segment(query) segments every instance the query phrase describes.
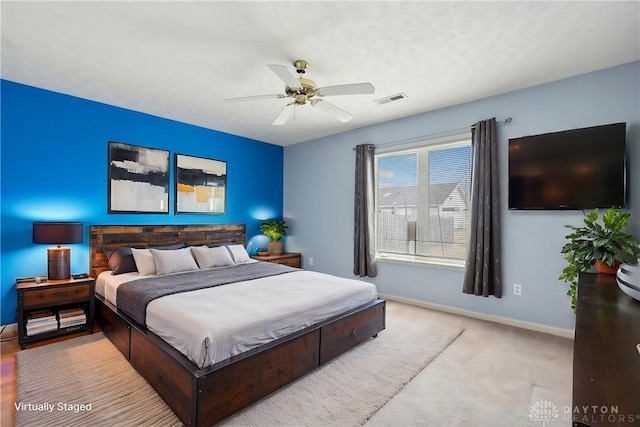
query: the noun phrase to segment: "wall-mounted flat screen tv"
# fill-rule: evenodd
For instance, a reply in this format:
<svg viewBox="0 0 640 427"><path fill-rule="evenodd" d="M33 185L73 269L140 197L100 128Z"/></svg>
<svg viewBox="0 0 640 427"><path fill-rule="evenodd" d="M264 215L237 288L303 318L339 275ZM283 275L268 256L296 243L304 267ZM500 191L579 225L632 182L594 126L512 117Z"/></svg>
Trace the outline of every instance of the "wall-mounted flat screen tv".
<svg viewBox="0 0 640 427"><path fill-rule="evenodd" d="M508 197L509 209L582 209L624 207L625 203L626 177L625 156L626 122L509 139L509 168Z"/></svg>

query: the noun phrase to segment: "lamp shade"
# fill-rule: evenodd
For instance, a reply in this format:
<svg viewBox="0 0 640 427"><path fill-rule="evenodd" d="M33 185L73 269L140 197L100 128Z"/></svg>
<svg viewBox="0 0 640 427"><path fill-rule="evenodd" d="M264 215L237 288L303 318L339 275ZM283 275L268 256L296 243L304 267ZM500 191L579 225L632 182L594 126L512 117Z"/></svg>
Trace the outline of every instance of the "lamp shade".
<svg viewBox="0 0 640 427"><path fill-rule="evenodd" d="M35 222L33 225L33 243L42 244L64 244L83 243L83 224L78 222Z"/></svg>

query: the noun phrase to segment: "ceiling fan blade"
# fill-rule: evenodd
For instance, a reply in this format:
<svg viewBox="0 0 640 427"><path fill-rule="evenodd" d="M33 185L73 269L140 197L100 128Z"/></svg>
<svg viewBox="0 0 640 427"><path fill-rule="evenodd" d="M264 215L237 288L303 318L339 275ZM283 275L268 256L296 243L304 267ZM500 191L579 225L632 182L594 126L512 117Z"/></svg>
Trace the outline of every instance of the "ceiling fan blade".
<svg viewBox="0 0 640 427"><path fill-rule="evenodd" d="M331 116L344 123L349 121L354 118L352 115L332 104L325 101L317 100L316 102L312 103L312 105L322 111Z"/></svg>
<svg viewBox="0 0 640 427"><path fill-rule="evenodd" d="M357 83L355 84L350 84L331 86L319 88L316 94L319 96L325 96L348 95L367 94L371 94L375 93L375 87L370 83Z"/></svg>
<svg viewBox="0 0 640 427"><path fill-rule="evenodd" d="M267 66L289 87L297 89L301 88L300 84L294 75L289 71L287 67L278 65L271 64Z"/></svg>
<svg viewBox="0 0 640 427"><path fill-rule="evenodd" d="M284 108L276 118L272 124L277 126L278 125L282 125L284 124L290 119L294 112L295 106L295 102L294 102L287 104Z"/></svg>
<svg viewBox="0 0 640 427"><path fill-rule="evenodd" d="M272 95L262 95L243 97L236 98L226 99L223 100L224 103L232 103L248 101L267 99L273 99L282 98L286 96L279 94L274 94Z"/></svg>

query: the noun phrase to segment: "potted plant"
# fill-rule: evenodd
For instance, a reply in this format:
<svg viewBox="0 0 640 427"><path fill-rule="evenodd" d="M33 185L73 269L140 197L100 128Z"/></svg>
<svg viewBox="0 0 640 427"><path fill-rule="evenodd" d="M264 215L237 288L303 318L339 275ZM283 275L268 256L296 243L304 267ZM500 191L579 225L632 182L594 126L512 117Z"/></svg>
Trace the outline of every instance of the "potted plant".
<svg viewBox="0 0 640 427"><path fill-rule="evenodd" d="M269 246L269 252L274 255L278 255L282 254L283 250L283 243L281 239L286 235L287 229L286 221L282 220L269 220L263 221L260 227L261 232L270 239Z"/></svg>
<svg viewBox="0 0 640 427"><path fill-rule="evenodd" d="M565 226L573 230L573 232L564 237L570 241L563 246L561 253L565 254L565 259L568 264L563 270L559 278L570 284L567 294L572 300L572 308L575 309L577 293L577 284L579 273L588 271L595 263L599 272L610 274L615 274L620 264L626 257L633 258L635 251L640 251L640 243L634 240L632 236L621 231L629 222L631 214L620 211L612 207L603 214L601 224L597 209L584 217L584 227Z"/></svg>

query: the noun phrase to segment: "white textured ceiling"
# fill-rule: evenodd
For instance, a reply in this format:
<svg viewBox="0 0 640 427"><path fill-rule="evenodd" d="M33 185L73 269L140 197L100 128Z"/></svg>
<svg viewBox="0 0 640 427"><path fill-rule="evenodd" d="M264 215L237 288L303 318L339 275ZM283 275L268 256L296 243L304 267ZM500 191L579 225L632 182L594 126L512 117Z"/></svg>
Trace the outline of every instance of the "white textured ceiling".
<svg viewBox="0 0 640 427"><path fill-rule="evenodd" d="M1 76L5 79L284 146L358 128L625 63L640 59L639 2L407 2L403 1L323 2L224 2L210 1L188 2L1 2L2 43ZM285 85L267 68L267 64L289 65L298 58L311 64L306 76L323 86L370 81L376 88L376 94L324 98L355 116L349 123L340 122L307 105L296 109L295 119L282 126L270 125L288 100L274 99L223 105L224 98L280 93ZM374 100L402 92L409 98L383 105L375 104Z"/></svg>

